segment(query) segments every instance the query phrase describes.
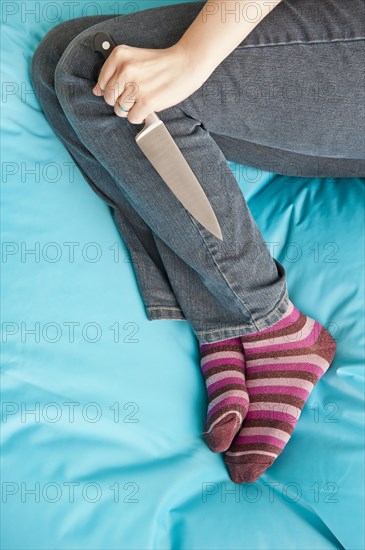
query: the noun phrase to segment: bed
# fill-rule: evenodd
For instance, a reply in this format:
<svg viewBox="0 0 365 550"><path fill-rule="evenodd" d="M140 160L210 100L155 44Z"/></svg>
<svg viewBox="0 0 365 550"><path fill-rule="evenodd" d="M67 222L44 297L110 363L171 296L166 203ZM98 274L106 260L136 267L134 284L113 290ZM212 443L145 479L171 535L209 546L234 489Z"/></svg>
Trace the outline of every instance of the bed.
<svg viewBox="0 0 365 550"><path fill-rule="evenodd" d="M109 2L3 2L2 281L2 549L121 549L125 550L278 549L359 549L364 547L363 517L364 299L364 178L321 179L288 177L230 163L244 195L273 255L285 266L291 299L307 314L316 318L330 330L337 342L337 355L330 369L312 393L290 442L275 463L255 484L235 485L229 477L221 455L212 453L202 439L206 401L204 382L200 372L197 341L189 324L176 320L148 321L129 254L107 207L74 168L71 158L46 121L30 84L29 63L36 46L52 26L72 17L102 13L127 13L130 6ZM138 9L161 5L162 1L138 2Z"/></svg>

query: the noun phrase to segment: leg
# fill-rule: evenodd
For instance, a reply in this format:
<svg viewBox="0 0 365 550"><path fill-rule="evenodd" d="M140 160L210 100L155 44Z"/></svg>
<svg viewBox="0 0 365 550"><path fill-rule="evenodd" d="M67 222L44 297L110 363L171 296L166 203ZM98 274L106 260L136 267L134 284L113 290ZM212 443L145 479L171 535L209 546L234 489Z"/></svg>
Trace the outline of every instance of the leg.
<svg viewBox="0 0 365 550"><path fill-rule="evenodd" d="M44 111L50 123L64 143L90 185L105 201L113 207L115 217L124 239L129 247L147 312L150 319L170 318L175 319L186 319L185 314L180 307L180 299L185 303L188 311L195 309L196 295L200 297L206 311L214 322L224 321L224 315L229 320L232 313L217 301L214 293L207 288L197 272L180 258L159 236L149 230L145 223L132 207L122 188L118 186L103 165L96 160L94 156L80 141L69 121L65 116L54 91L54 79L53 75L55 62L75 35L79 35L80 27L89 28L91 18L84 18L83 22L70 21L52 29L44 39L33 57L31 71L32 79ZM162 261L169 276L165 275L162 265ZM174 287L175 297L171 290L170 283ZM96 56L95 65L101 61ZM283 275L285 269L279 266ZM214 338L214 331L208 338ZM237 316L237 322L243 321ZM242 331L236 328L237 334ZM133 137L128 135L129 140ZM216 340L220 339L218 334Z"/></svg>
<svg viewBox="0 0 365 550"><path fill-rule="evenodd" d="M319 323L295 310L300 316L300 324L291 318L290 307L296 307L290 302L284 314L290 319L283 333L280 321L263 327L257 332L250 330L242 336L244 351L254 345L248 368L250 370L253 361L258 370L252 374L260 375L249 380L253 403L251 415L243 424L243 428L225 458L233 479L239 481L253 481L273 462L287 442L311 389L332 362L335 351L334 341ZM290 150L296 160L305 161L298 171L298 175L338 175L351 164L358 176L363 168L363 142L357 128L356 120L362 109L361 102L357 101L355 88L354 101L350 108L345 105L335 105L343 115L343 126L346 130L346 136L336 132L331 111L318 93L318 103L314 106L305 97L299 110L296 101L287 117L275 125L275 117L271 127L276 131L266 139L278 142L281 153ZM180 105L183 112L196 121L205 121L198 127L211 132L215 129L224 136L226 131L228 139L243 139L239 132L245 120L250 122L250 118L241 110L238 118L232 119L232 110L218 109L214 101L208 102L199 100L199 94L195 94ZM333 48L336 39L327 40L319 47L316 40L307 44L311 48L304 54L299 50L298 57L302 56L304 68L313 66L313 61L319 60L324 50L328 61L328 55L333 64L340 54L343 74L347 74L348 67L347 56L350 48L352 56L351 61L359 58L360 49L357 43L359 36L355 36L349 48L346 40L338 39L341 45ZM227 416L223 406L218 412L218 429L213 431L213 447L217 450L223 449L234 434L237 426L229 407ZM233 60L231 73L229 65L223 64L216 73L217 81L209 79L216 89L217 82L226 82L225 77L237 71L237 59L242 59L238 48L236 60L231 55L228 61ZM207 389L227 381L226 374L221 372L214 375L212 366L208 370L212 380ZM273 325L276 346L272 347L268 345L262 332ZM310 112L310 122L306 129L308 133L307 139L303 140L303 122L301 118L304 112ZM265 409L267 403L275 405L275 412L281 417L269 418ZM176 109L164 111L165 121L174 124ZM259 113L270 119L273 109L277 118L277 108L263 109L264 105L260 105ZM285 338L293 333L297 340L295 346L286 345ZM281 409L291 409L291 420L284 420ZM202 344L202 367L206 367L206 347ZM223 390L224 402L228 402L230 392L226 385ZM264 360L262 365L262 338L266 346ZM316 136L315 146L311 152L310 137ZM209 250L209 235L203 234L205 242ZM267 364L275 363L276 368L267 370ZM260 130L260 124L253 115L252 120ZM223 421L230 416L229 427ZM171 247L162 234L160 239ZM263 413L260 418L255 416L258 410ZM276 52L270 51L266 53L269 61L271 54ZM329 167L328 158L335 158ZM253 66L261 67L257 59ZM223 179L230 191L229 181ZM293 356L292 362L286 359L289 355ZM245 392L241 382L241 396ZM219 438L223 427L224 438ZM207 86L197 92L206 92ZM209 404L214 408L214 398ZM279 103L279 115L283 108ZM181 303L186 303L183 294ZM264 136L257 132L262 141ZM232 123L239 122L239 128ZM285 68L290 66L288 59ZM207 156L210 150L208 142ZM228 361L232 363L232 354ZM207 113L208 108L214 111ZM221 353L215 350L217 356ZM316 133L319 120L319 129Z"/></svg>
<svg viewBox="0 0 365 550"><path fill-rule="evenodd" d="M365 175L365 136L361 126L364 116L365 93L363 67L365 44L365 6L363 0L332 0L325 2L314 0L283 0L231 54L204 85L180 105L185 112L203 123L229 160L261 169L291 176L326 177L360 177Z"/></svg>
<svg viewBox="0 0 365 550"><path fill-rule="evenodd" d="M90 19L74 21L56 27L45 37L32 60L31 72L33 83L38 92L38 96L48 120L64 143L87 181L98 195L112 207L116 221L129 248L147 309L151 318L185 318L165 277L166 270L177 293L185 304L189 303L189 307L192 312L198 295L207 311L219 321L224 313L229 317L229 311L223 309L211 291L206 287L197 270L178 256L160 236L150 230L131 204L123 187L118 185L105 167L80 140L76 128L71 125L55 92L54 70L60 58L68 46L83 29L88 29L91 23ZM246 415L248 404L244 373L244 360L240 338L232 338L213 346L207 346L202 349L201 363L208 392L209 404L206 424L204 430L204 437L211 449L218 452L226 450ZM132 135L128 131L124 141L131 141ZM108 22L103 19L103 25ZM154 299L158 305L154 306Z"/></svg>
<svg viewBox="0 0 365 550"><path fill-rule="evenodd" d="M213 311L215 307L218 304L221 309L221 311L223 314L224 316L224 307L221 307L225 305L224 300L223 300L219 297L221 296L219 293L217 294L218 298L219 299L214 301L214 300L216 296L217 295L212 292L211 291L212 298L213 296L212 300L214 304ZM211 256L212 254L212 246L209 247L209 235L202 233L201 229L200 231L199 229L200 235L204 238L204 242L207 246L208 243L208 247L207 247L210 254ZM160 238L160 242L164 245L166 249L171 248L169 245L170 244L166 242L166 239L163 234L164 239L163 237L162 240L160 236L157 237ZM266 319L266 326L270 326L270 322L272 325L273 320L271 317L271 320L268 320L268 316L265 317L267 318L262 318L261 321L263 321ZM241 334L243 333L242 330L244 328L241 324L239 328ZM254 329L252 327L247 330L248 334L249 332L253 332ZM69 119L71 115L72 116L70 110L67 110L67 114L69 115ZM280 265L274 260L277 265L279 273L280 271ZM184 301L185 299L186 293L182 293L182 297ZM252 311L251 313L251 317L254 324L255 322L255 320L252 315ZM133 44L133 37L130 38L132 39L128 42L131 44ZM194 264L192 267L193 268L192 270L195 274L196 270L195 268L194 270ZM228 285L232 290L232 285L229 284L229 279L228 281ZM220 273L224 275L223 276L225 275L221 268ZM208 292L210 291L210 287L208 285ZM212 308L209 308L209 312L212 311ZM181 288L181 286L177 285L177 288ZM280 313L283 314L284 308L283 309ZM163 112L166 113L168 113L166 112L171 110L167 110ZM157 45L157 47L163 47L165 46L161 46ZM223 172L226 167L223 166ZM194 225L196 225L194 221L195 220L190 220L194 222ZM232 308L232 313L234 313L234 311ZM164 121L167 122L168 118ZM202 130L204 130L203 126L202 125ZM206 278L202 280L204 281L207 279ZM209 332L205 331L207 334L208 336L208 333ZM228 184L229 182L229 178L227 178L228 180ZM143 43L139 45L144 45ZM66 105L67 103L67 98L66 100ZM118 174L114 174L117 176L118 176ZM241 223L241 228L243 227ZM127 39L124 40L127 42ZM210 297L210 294L207 295ZM172 120L174 121L174 117ZM231 190L230 186L229 189L230 190ZM137 194L137 198L138 200L138 196ZM199 271L198 274L200 276ZM187 304L188 305L189 305L188 301ZM193 326L196 326L193 324L192 322ZM134 45L138 45L138 42L137 44ZM281 274L285 274L285 271L284 273ZM165 30L168 31L168 29ZM200 129L200 128L201 127L197 128ZM117 179L117 177L114 178ZM219 321L219 319L216 320ZM225 328L227 328L226 325ZM224 77L224 72L223 75ZM172 121L171 124L172 126ZM185 308L184 311L185 313ZM238 334L240 333L235 333ZM212 341L214 340L209 340Z"/></svg>
<svg viewBox="0 0 365 550"><path fill-rule="evenodd" d="M54 74L56 66L69 43L81 32L97 23L109 20L110 16L103 15L78 18L58 25L49 31L43 39L32 58L30 74L33 84L43 111L48 121L67 148L74 161L88 183L100 198L109 205L116 225L129 251L139 288L150 320L162 318L185 320L184 315L175 297L154 239L154 234L129 203L122 191L114 183L108 172L82 144L65 116L57 98L54 87Z"/></svg>
<svg viewBox="0 0 365 550"><path fill-rule="evenodd" d="M121 141L130 139L135 129L126 119L123 125L99 97L85 101L96 78L95 61L90 54L91 31L87 30L79 35L69 46L57 67L55 77L57 94L68 119L76 129L81 140L105 166L129 198L131 203L158 237L198 274L219 305L219 317L215 308L196 306L196 295L190 300L187 292L181 292L178 301L201 342L210 342L247 333L270 326L284 314L286 293L283 267L270 256L267 250L222 152L208 133L215 129L231 138L244 136L244 130L238 135L236 120L244 126L247 113L244 109L245 99L228 93L228 105L215 105L213 101L202 101L199 90L178 106L165 110L160 114L177 141L185 151L188 162L201 175L200 179L226 230L225 243L218 243L181 208L159 177L152 171L146 159L133 146L132 167L123 160L124 181L120 182L120 170L116 170L110 146L119 152ZM105 27L119 40L136 46L165 47L176 41L201 8L202 4L189 3L157 8L111 20L104 25L93 26L93 32ZM352 139L323 140L325 129L333 117L329 108L321 118L321 134L316 143L319 154L346 155L349 141L353 156L359 155L361 140L353 130L354 109L350 108L343 117L350 120L347 136ZM234 92L237 88L237 77L241 75L247 48L238 47L216 70L200 90L202 94L210 87L227 83ZM299 117L297 126L289 137L300 154L311 153L310 135L304 143L301 137L303 124ZM286 116L287 125L280 122L275 129L279 149L284 151L288 143L287 133L291 127ZM278 48L250 47L250 55L253 50L262 52L256 66L261 66L269 55L268 65L275 66L271 57ZM277 29L276 41L282 40L280 33L286 34L287 14L292 12L296 2L285 2L283 10L284 24ZM160 204L150 204L147 199L151 189L155 191L165 211L174 211L174 205L179 216L161 216ZM292 21L295 34L303 33L307 27L304 11ZM91 135L97 134L102 119L112 141L104 137L97 143L92 142ZM316 50L317 44L310 44L308 57L312 64L320 59L323 51ZM313 111L310 128L315 136L319 114L323 112L322 104ZM160 30L146 37L142 32L146 25ZM277 108L283 103L279 100L275 104L276 114L272 120L283 118L287 104L278 118ZM242 268L249 265L251 270L245 269L245 281L237 285ZM169 277L176 294L181 284ZM201 261L201 246L195 247L200 238L206 257ZM183 243L174 237L185 232L188 234ZM149 182L141 183L146 169L151 178ZM204 166L200 165L200 151L204 151ZM327 53L336 57L340 54L332 48ZM290 121L298 109L295 104L291 111ZM303 58L303 52L298 50L296 62ZM351 30L351 41L353 36L358 30L355 25ZM215 167L208 175L206 165ZM79 119L87 120L87 124L78 125ZM203 297L199 294L198 303L204 305ZM256 133L260 136L261 128L256 124ZM228 211L231 217L228 221L223 220ZM320 33L321 28L318 24L313 31ZM270 26L262 29L262 33L272 30ZM78 63L77 56L82 56L83 64ZM267 117L272 110L267 109L263 112ZM331 35L329 43L324 46L333 46ZM341 49L343 58L348 50ZM126 151L131 152L127 144Z"/></svg>
<svg viewBox="0 0 365 550"><path fill-rule="evenodd" d="M32 60L31 69L32 80L44 112L51 125L56 121L55 130L66 146L79 169L94 191L111 207L115 221L130 251L140 288L150 319L168 318L185 319L171 288L160 256L157 249L159 250L169 273L173 280L182 280L189 288L192 294L206 295L206 302L211 301L214 308L214 298L205 287L195 271L186 264L160 239L151 231L130 204L120 188L116 186L109 173L81 143L63 112L54 90L54 70L68 43L84 29L95 23L95 18L81 18L55 27L44 38ZM248 404L244 373L244 360L240 338L233 338L212 346L207 345L202 350L202 368L209 398L209 404L204 432L204 438L211 449L217 452L226 450L247 412Z"/></svg>
<svg viewBox="0 0 365 550"><path fill-rule="evenodd" d="M182 280L193 298L197 295L203 296L206 307L212 312L216 309L219 318L219 307L214 297L204 285L196 271L186 264L156 235L152 232L133 208L120 187L116 186L108 171L79 140L77 135L64 113L55 92L54 77L55 67L69 43L84 29L95 23L95 18L85 18L65 23L54 28L43 40L32 60L31 71L32 81L46 117L66 146L85 178L93 189L112 209L115 220L129 248L145 304L151 319L166 318L185 319L184 315L178 304L169 284L161 257L172 280L177 281ZM233 338L212 346L206 345L202 350L202 368L209 399L207 418L204 429L204 438L211 449L217 452L226 450L242 422L247 412L248 404L244 373L244 360L240 338ZM184 297L184 288L178 285L177 290Z"/></svg>
<svg viewBox="0 0 365 550"><path fill-rule="evenodd" d="M81 142L108 171L117 186L128 198L133 207L161 241L198 275L212 297L208 302L204 301L206 294L190 294L189 281L181 286L180 277L175 280L168 274L171 282L185 316L190 321L197 336L202 343L218 341L269 326L283 315L288 299L284 268L273 260L251 215L237 183L219 147L197 120L185 114L179 106L164 110L160 115L186 156L188 162L196 172L216 212L225 238L223 244L201 227L180 204L136 145L134 139L136 128L127 120L116 117L112 108L91 94L91 89L103 61L92 50L92 37L97 30L106 29L120 42L151 47L165 47L174 42L195 17L190 3L146 10L132 15L118 17L83 31L68 46L56 68L55 75L56 94L66 116ZM146 36L143 31L146 26L159 31ZM205 169L206 165L213 167L208 175ZM172 17L160 17L168 11ZM203 154L204 166L200 165Z"/></svg>

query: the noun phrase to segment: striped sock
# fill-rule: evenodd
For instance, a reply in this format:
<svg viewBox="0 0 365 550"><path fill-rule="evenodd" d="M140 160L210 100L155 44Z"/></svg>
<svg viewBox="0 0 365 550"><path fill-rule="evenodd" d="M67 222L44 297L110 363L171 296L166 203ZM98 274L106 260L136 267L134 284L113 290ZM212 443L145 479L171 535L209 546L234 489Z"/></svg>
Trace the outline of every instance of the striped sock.
<svg viewBox="0 0 365 550"><path fill-rule="evenodd" d="M318 322L302 313L290 300L288 309L284 317L271 327L241 337L245 356L247 386L250 402L249 410L241 429L224 457L231 479L237 483L252 482L258 479L275 460L288 442L307 399L314 386L326 371L331 363L335 354L336 344L329 332Z"/></svg>
<svg viewBox="0 0 365 550"><path fill-rule="evenodd" d="M208 393L208 405L207 418L203 432L203 436L210 449L215 452L222 452L227 449L240 428L248 409L248 398L245 381L245 363L241 339L237 337L213 343L200 345L200 362Z"/></svg>

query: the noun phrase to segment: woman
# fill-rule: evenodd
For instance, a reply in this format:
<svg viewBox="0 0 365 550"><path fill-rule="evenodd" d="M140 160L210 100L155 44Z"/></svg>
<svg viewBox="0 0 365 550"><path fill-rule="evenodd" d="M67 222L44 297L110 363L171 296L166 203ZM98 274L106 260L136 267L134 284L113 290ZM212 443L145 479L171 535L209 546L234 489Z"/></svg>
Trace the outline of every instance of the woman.
<svg viewBox="0 0 365 550"><path fill-rule="evenodd" d="M202 370L208 390L208 414L203 437L213 452L225 452L224 458L233 482L254 482L273 463L288 441L311 390L330 365L335 354L335 340L321 324L299 310L289 298L284 267L272 257L251 214L227 160L283 174L324 177L348 177L365 175L362 133L357 126L362 115L361 58L364 38L362 0L229 2L209 1L157 7L116 17L108 15L78 18L58 25L45 36L31 60L31 77L44 113L91 187L111 207L116 223L129 250L149 320L176 319L189 321L199 342ZM199 224L175 197L135 143L135 134L144 126L143 121L150 112L158 112L200 182L218 218L223 236L222 242ZM97 31L108 31L118 45L106 61L92 49L92 40Z"/></svg>

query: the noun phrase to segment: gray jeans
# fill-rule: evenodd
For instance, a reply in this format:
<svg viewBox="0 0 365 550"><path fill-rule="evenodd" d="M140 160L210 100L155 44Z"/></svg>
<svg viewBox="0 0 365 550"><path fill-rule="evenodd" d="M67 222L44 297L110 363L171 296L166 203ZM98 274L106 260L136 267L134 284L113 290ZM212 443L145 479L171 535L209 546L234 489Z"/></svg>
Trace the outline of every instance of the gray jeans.
<svg viewBox="0 0 365 550"><path fill-rule="evenodd" d="M285 269L270 253L254 220L227 160L289 176L348 177L365 176L364 134L361 127L364 117L363 57L364 51L364 4L362 0L283 0L217 68L199 90L177 105L158 112L204 188L220 223L224 240L217 239L189 214L165 184L135 143L135 135L143 126L118 117L102 98L93 95L92 90L104 60L99 54L93 52L92 37L99 30L107 30L119 43L148 48L166 48L176 43L206 2L184 3L148 9L131 14L82 17L57 25L46 34L32 58L31 79L45 116L91 187L109 206L130 256L149 320L164 319L188 320L200 343L208 343L249 333L271 326L283 316L289 301Z"/></svg>

